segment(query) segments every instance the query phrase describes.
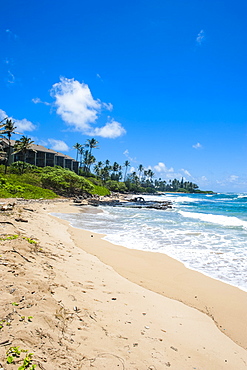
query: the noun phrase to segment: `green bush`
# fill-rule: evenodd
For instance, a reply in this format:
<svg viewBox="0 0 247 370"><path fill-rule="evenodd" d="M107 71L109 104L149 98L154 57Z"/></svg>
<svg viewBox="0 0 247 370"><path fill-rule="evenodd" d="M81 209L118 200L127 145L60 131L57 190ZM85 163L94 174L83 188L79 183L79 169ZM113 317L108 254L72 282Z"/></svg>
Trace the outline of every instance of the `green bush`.
<svg viewBox="0 0 247 370"><path fill-rule="evenodd" d="M59 192L57 193L75 194L83 192L91 193L94 188L92 184L87 180L71 171L67 169L64 169L60 167L45 167L41 175L41 182L43 187L49 188L53 190Z"/></svg>
<svg viewBox="0 0 247 370"><path fill-rule="evenodd" d="M21 181L21 176L13 175L9 175L6 177L0 176L0 197L3 198L19 198L19 197L27 199L40 199L38 198L51 199L58 197L53 191L46 189L41 188L33 185L27 184Z"/></svg>
<svg viewBox="0 0 247 370"><path fill-rule="evenodd" d="M106 187L110 190L114 192L119 192L123 193L127 191L128 190L125 184L125 183L120 182L112 180L108 180L106 183Z"/></svg>
<svg viewBox="0 0 247 370"><path fill-rule="evenodd" d="M97 185L93 185L94 187L93 192L92 190L91 194L96 194L101 196L105 196L110 195L110 193L109 189L106 188L102 186Z"/></svg>

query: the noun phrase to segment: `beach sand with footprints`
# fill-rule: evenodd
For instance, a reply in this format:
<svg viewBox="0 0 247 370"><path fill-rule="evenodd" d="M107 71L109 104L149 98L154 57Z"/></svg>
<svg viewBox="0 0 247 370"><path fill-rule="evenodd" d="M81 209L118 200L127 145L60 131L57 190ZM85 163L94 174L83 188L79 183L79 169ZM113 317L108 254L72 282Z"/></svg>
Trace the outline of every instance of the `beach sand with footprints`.
<svg viewBox="0 0 247 370"><path fill-rule="evenodd" d="M78 229L73 229L68 223L50 215L51 212L83 212L84 207L77 206L68 200L61 201L17 202L12 210L5 210L0 212L0 274L1 278L0 325L0 369L17 369L22 363L22 358L33 352L33 364L37 364L36 369L48 370L61 369L111 369L162 370L168 368L179 370L195 369L200 370L247 369L247 309L247 293L193 271L187 269L180 263L168 257L153 253L130 250L109 243L103 240L101 235ZM22 352L19 359L15 355L13 364L6 363L6 352L9 348L18 347L29 352Z"/></svg>

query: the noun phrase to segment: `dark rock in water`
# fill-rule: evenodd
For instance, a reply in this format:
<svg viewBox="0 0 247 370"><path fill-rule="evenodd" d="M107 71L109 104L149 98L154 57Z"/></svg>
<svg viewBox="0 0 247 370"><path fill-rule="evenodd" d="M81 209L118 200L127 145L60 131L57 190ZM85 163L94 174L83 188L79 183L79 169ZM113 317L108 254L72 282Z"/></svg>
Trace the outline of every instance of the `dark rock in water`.
<svg viewBox="0 0 247 370"><path fill-rule="evenodd" d="M142 197L137 197L129 200L131 201L129 202L145 202L145 199Z"/></svg>
<svg viewBox="0 0 247 370"><path fill-rule="evenodd" d="M172 202L170 201L144 201L146 200L142 197L138 197L130 199L130 201L122 205L127 206L128 206L132 208L144 208L162 210L171 209L172 207Z"/></svg>
<svg viewBox="0 0 247 370"><path fill-rule="evenodd" d="M94 202L90 201L89 204L94 206L101 205L108 206L121 207L138 208L138 209L142 208L153 209L162 210L171 209L172 207L172 202L170 201L145 201L145 199L141 197L137 197L126 201L121 202L118 200L111 200L103 201L105 200L98 201L94 200Z"/></svg>

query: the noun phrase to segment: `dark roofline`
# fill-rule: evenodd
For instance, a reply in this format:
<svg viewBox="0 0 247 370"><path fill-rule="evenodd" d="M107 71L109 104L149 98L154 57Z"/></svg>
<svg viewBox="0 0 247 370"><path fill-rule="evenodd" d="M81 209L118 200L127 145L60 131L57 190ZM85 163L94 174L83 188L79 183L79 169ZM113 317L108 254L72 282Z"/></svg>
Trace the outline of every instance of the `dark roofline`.
<svg viewBox="0 0 247 370"><path fill-rule="evenodd" d="M53 150L45 147L41 145L35 144L31 144L31 146L30 150L33 150L37 152L37 151L41 152L54 154L56 156L62 157L66 159L69 159L75 162L76 162L80 163L73 158L67 155ZM16 140L10 140L11 146L12 147L14 147ZM0 138L0 142L1 141L7 142L5 143L8 144L8 139L4 138Z"/></svg>

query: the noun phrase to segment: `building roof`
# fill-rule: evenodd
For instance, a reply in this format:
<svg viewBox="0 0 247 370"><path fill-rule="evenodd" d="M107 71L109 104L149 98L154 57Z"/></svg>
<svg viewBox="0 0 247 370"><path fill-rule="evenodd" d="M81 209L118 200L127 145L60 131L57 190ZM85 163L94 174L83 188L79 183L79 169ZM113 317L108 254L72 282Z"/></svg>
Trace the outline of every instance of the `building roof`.
<svg viewBox="0 0 247 370"><path fill-rule="evenodd" d="M73 158L69 156L59 152L57 152L51 149L45 147L41 145L35 144L31 144L30 149L30 150L48 153L54 154L55 156L59 156L65 158L65 159L69 159L76 162L77 161ZM0 138L0 142L4 143L8 145L8 140L5 138ZM12 147L14 147L16 140L10 140L11 146Z"/></svg>

